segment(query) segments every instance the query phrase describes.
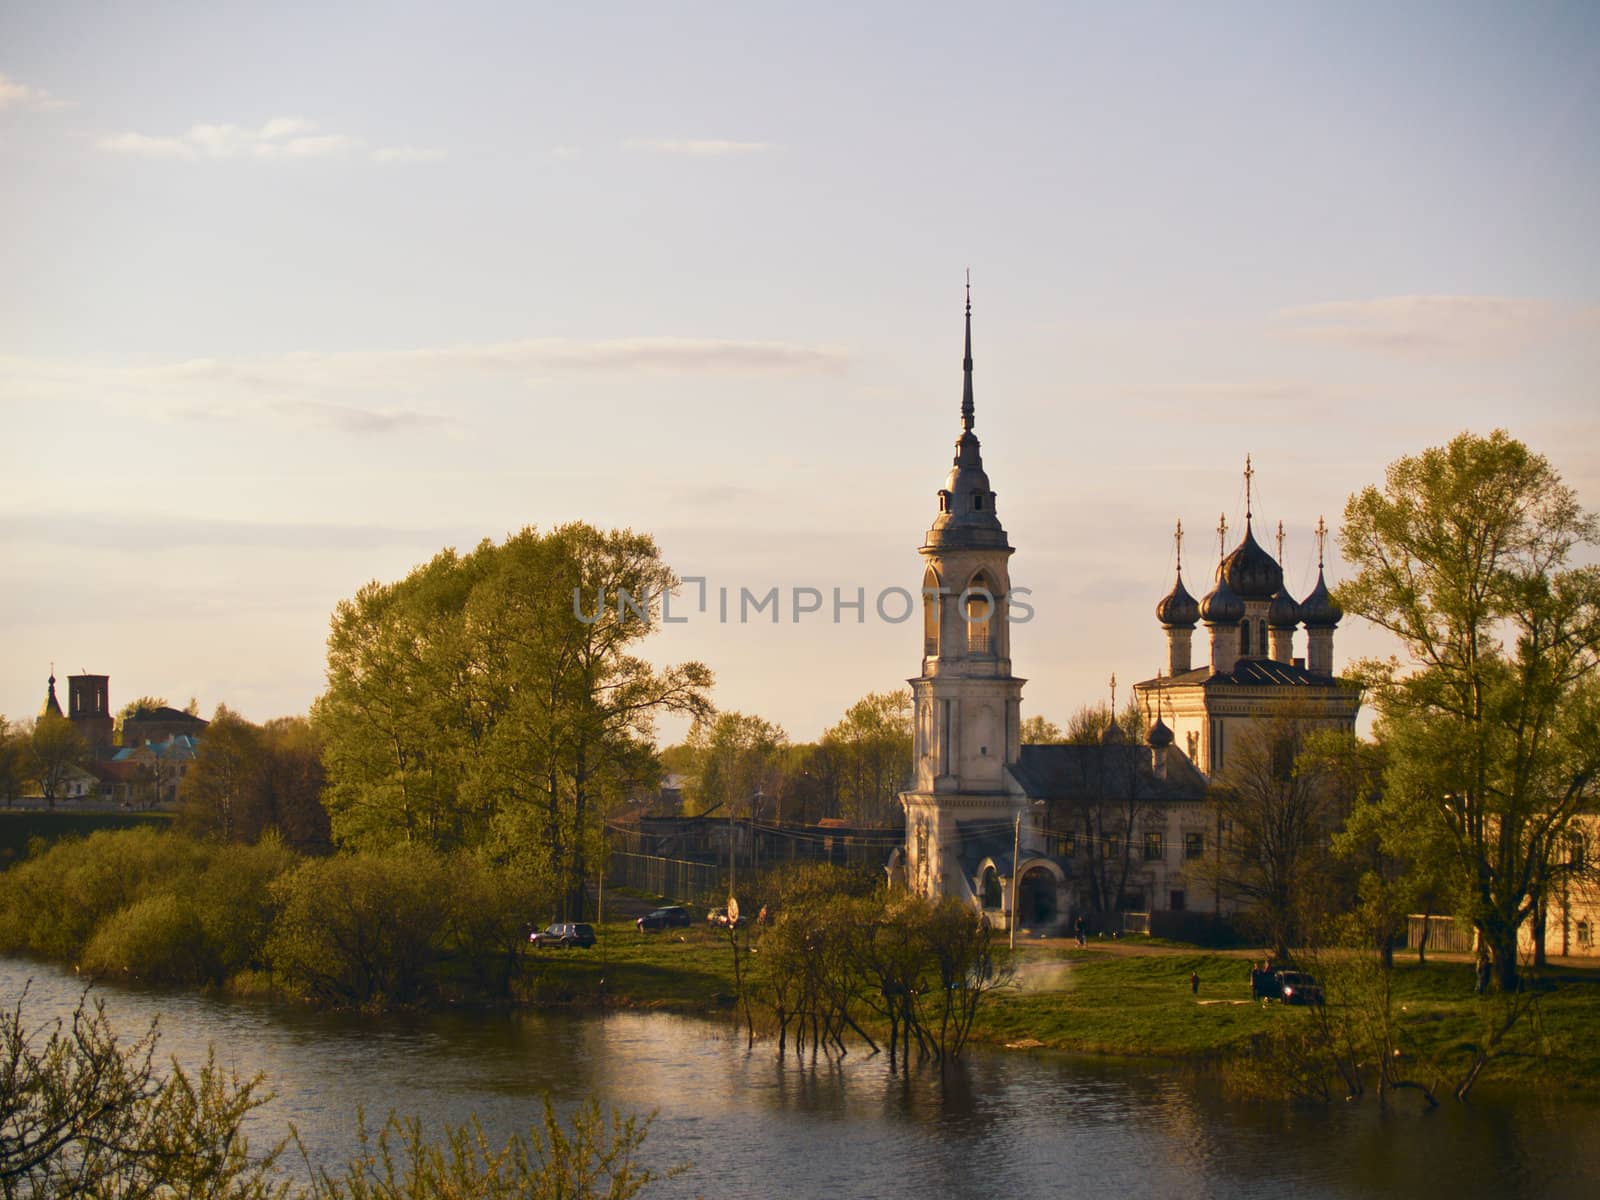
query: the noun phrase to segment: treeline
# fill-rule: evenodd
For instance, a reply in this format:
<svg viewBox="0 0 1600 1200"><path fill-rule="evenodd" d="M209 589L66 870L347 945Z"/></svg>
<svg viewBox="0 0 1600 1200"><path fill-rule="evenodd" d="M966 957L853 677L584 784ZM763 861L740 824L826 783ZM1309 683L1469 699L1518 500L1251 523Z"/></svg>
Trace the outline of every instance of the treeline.
<svg viewBox="0 0 1600 1200"><path fill-rule="evenodd" d="M868 694L853 704L815 743L792 743L782 727L759 716L727 711L697 722L684 743L665 749L661 756L665 768L683 777L687 813L748 816L765 820L811 823L825 817L842 817L859 825L885 827L904 822L898 796L909 785L912 766L912 702L908 690Z"/></svg>
<svg viewBox="0 0 1600 1200"><path fill-rule="evenodd" d="M163 984L258 988L268 985L332 1006L404 1005L456 999L499 1000L511 997L517 980L529 914L551 910L554 884L549 876L535 877L469 850L441 851L426 846L390 847L325 857L300 856L271 835L257 844L220 843L138 828L61 842L0 874L0 953L31 953L78 965L90 974L132 977Z"/></svg>

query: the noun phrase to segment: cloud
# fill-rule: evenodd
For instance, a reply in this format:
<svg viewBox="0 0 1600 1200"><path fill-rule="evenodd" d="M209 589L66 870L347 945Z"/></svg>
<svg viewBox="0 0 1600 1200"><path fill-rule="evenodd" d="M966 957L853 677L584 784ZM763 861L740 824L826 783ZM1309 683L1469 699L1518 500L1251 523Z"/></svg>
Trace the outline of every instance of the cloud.
<svg viewBox="0 0 1600 1200"><path fill-rule="evenodd" d="M1284 309L1278 314L1296 335L1363 349L1405 355L1429 355L1443 352L1479 356L1517 351L1566 333L1585 330L1600 332L1600 310L1577 308L1539 299L1490 296L1411 295L1313 304Z"/></svg>
<svg viewBox="0 0 1600 1200"><path fill-rule="evenodd" d="M358 435L380 435L449 424L447 418L418 409L365 405L351 400L366 395L386 397L455 381L465 374L498 374L534 380L555 373L733 374L832 373L845 369L848 357L839 349L772 342L654 337L605 340L540 339L382 351L321 352L106 365L0 356L0 401L27 404L67 403L89 395L175 420L262 420Z"/></svg>
<svg viewBox="0 0 1600 1200"><path fill-rule="evenodd" d="M391 164L406 164L442 162L446 157L446 152L440 149L424 148L408 146L376 148L370 152L370 158L376 162Z"/></svg>
<svg viewBox="0 0 1600 1200"><path fill-rule="evenodd" d="M0 112L12 107L40 111L47 111L67 107L67 102L52 97L47 91L21 83L8 77L4 73L0 73Z"/></svg>
<svg viewBox="0 0 1600 1200"><path fill-rule="evenodd" d="M257 129L231 124L196 123L181 135L150 135L133 131L99 139L98 148L116 153L144 157L178 159L245 159L270 160L341 157L363 145L361 139L347 135L317 132L316 124L298 116L272 117Z"/></svg>
<svg viewBox="0 0 1600 1200"><path fill-rule="evenodd" d="M698 156L720 156L763 152L772 148L772 144L767 142L722 140L714 139L630 139L624 142L624 148L659 153Z"/></svg>

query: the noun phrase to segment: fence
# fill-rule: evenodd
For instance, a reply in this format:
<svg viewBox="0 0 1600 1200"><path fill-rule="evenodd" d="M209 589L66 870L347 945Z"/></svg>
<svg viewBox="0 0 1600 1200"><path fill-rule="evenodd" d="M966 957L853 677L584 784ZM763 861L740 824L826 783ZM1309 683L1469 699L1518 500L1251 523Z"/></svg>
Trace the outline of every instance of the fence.
<svg viewBox="0 0 1600 1200"><path fill-rule="evenodd" d="M1475 947L1475 932L1471 924L1445 916L1433 916L1411 915L1408 919L1408 933L1407 946L1415 950L1421 943L1425 931L1427 935L1427 950L1440 952L1471 953Z"/></svg>
<svg viewBox="0 0 1600 1200"><path fill-rule="evenodd" d="M725 898L722 872L719 868L707 864L613 850L610 854L608 880L613 886L626 886L679 901L709 903Z"/></svg>

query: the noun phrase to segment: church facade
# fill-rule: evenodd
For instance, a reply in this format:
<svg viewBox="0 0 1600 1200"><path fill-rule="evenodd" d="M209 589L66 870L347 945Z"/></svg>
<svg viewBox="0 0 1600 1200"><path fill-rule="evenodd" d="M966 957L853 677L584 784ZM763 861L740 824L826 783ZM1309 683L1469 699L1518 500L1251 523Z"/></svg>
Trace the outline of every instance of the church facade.
<svg viewBox="0 0 1600 1200"><path fill-rule="evenodd" d="M1284 590L1281 565L1254 540L1248 501L1245 537L1220 559L1214 589L1198 602L1187 594L1180 567L1174 588L1156 607L1169 644L1166 670L1134 686L1148 726L1139 741L1113 721L1098 745L1022 745L1020 733L1023 680L1014 674L1010 651L1010 546L976 436L970 293L966 307L961 430L934 518L919 551L923 561L922 669L914 678L913 779L900 798L906 814L905 846L890 870L914 892L929 898L956 897L982 911L996 928L1023 927L1040 934L1063 933L1082 916L1090 929L1106 927L1109 913L1197 912L1223 916L1228 910L1208 870L1226 833L1207 797L1213 776L1224 770L1229 747L1283 713L1306 714L1319 725L1353 730L1359 697L1332 673L1332 632L1341 617L1322 576L1308 599L1298 603ZM1190 660L1193 630L1203 620L1210 637L1210 661L1196 668ZM1293 632L1303 624L1309 638L1306 658L1293 656Z"/></svg>

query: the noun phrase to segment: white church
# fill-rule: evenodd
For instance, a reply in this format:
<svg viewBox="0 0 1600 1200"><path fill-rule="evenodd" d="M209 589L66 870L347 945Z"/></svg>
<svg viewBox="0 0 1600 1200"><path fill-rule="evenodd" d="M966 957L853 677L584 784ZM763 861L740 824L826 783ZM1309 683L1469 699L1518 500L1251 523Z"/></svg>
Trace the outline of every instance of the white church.
<svg viewBox="0 0 1600 1200"><path fill-rule="evenodd" d="M1020 740L1022 680L1012 672L1008 614L1010 546L975 436L970 293L966 307L961 426L955 457L922 547L924 617L921 671L910 683L914 698L914 775L901 800L906 816L904 855L891 868L916 894L959 897L985 913L997 929L1019 926L1040 934L1063 933L1081 915L1092 929L1118 913L1227 915L1204 866L1227 833L1206 796L1212 778L1225 769L1228 752L1251 727L1290 707L1330 727L1354 730L1359 693L1333 675L1332 636L1341 616L1320 573L1315 590L1301 603L1286 593L1281 565L1255 541L1248 510L1244 538L1217 566L1215 588L1196 602L1179 578L1155 610L1169 642L1166 668L1133 688L1150 721L1141 742L1113 722L1098 745L1022 745ZM1192 633L1202 622L1210 638L1209 660L1197 667L1191 661ZM1302 625L1308 634L1305 658L1294 655L1294 636Z"/></svg>

